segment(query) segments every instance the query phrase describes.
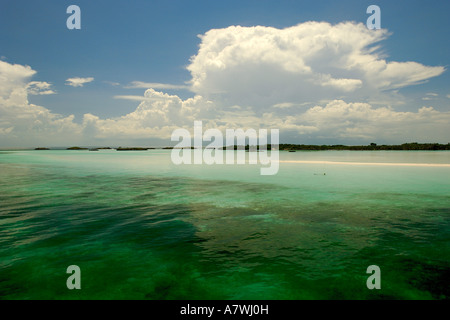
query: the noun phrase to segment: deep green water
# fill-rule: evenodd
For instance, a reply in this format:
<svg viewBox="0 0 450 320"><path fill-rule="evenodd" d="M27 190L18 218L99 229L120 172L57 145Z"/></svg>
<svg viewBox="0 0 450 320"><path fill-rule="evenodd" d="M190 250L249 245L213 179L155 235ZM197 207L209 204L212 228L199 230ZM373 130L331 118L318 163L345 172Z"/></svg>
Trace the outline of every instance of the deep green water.
<svg viewBox="0 0 450 320"><path fill-rule="evenodd" d="M257 165L172 165L169 151L119 152L105 150L97 152L79 151L26 151L0 152L0 299L449 299L450 292L450 167L350 165L323 163L282 163L276 176L261 176ZM450 152L344 152L313 152L281 153L281 160L358 162L419 163L450 163ZM70 264L81 267L81 290L68 290L66 269ZM378 265L381 270L381 290L369 290L366 286L368 265Z"/></svg>

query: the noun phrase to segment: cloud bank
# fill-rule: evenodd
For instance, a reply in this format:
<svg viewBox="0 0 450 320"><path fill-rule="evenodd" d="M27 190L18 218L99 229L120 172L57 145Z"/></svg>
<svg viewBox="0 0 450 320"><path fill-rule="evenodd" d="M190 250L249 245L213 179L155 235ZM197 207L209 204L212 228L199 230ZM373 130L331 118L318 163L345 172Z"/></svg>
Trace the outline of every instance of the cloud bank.
<svg viewBox="0 0 450 320"><path fill-rule="evenodd" d="M222 29L213 29L200 36L201 41L197 54L192 57L187 68L192 76L189 87L195 96L186 100L157 90L186 89L186 86L134 81L127 88L148 88L143 95L117 95L113 98L131 100L139 103L135 111L120 117L102 119L94 114L86 113L80 123L75 123L73 115L66 116L55 114L48 109L28 103L28 95L55 93L48 82L29 81L37 73L29 67L0 61L0 145L16 146L20 144L32 145L105 144L144 142L156 138L169 140L173 130L180 127L192 130L194 120L202 120L205 128L216 128L223 131L228 128L279 128L281 142L308 143L398 143L410 141L437 142L448 143L450 111L437 111L431 104L399 111L395 108L405 100L399 93L400 88L423 83L443 73L445 68L438 66L427 66L411 61L404 62L388 61L380 52L380 43L390 35L386 30L368 30L364 25L347 22L334 25L324 22L307 22L289 28L281 29L260 26L252 27L233 26ZM95 78L67 78L68 85L81 87ZM436 95L430 92L422 102L430 103Z"/></svg>

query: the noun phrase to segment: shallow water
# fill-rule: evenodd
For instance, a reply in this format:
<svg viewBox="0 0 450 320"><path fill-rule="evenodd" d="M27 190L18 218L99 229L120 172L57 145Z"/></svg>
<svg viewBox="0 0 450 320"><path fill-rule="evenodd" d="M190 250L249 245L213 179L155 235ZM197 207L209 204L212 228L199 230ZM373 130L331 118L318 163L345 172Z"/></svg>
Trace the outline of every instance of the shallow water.
<svg viewBox="0 0 450 320"><path fill-rule="evenodd" d="M261 176L259 165L173 165L170 158L170 150L154 150L142 152L119 152L107 150L96 151L0 151L0 298L5 299L448 299L450 272L450 167L450 152L385 151L371 152L343 151L280 153L280 167L277 176ZM81 267L82 290L68 290L66 269L70 264ZM378 265L381 270L381 290L369 290L366 286L368 265ZM401 164L437 164L437 166L406 166Z"/></svg>

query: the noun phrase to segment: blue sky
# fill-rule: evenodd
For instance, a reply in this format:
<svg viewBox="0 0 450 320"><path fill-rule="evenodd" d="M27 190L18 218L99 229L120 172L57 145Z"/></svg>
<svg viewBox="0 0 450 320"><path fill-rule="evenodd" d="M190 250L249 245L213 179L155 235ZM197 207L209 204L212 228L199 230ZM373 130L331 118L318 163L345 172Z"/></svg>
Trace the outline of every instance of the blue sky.
<svg viewBox="0 0 450 320"><path fill-rule="evenodd" d="M380 43L379 55L387 61L407 62L412 61L425 66L442 67L446 70L422 80L417 84L387 89L398 90L403 103L387 102L397 112L417 112L420 107L432 107L434 111L444 113L443 120L449 111L450 77L446 69L450 63L450 45L448 40L450 2L446 1L258 1L102 1L43 1L1 0L0 5L0 60L12 65L30 66L36 73L27 80L49 83L54 94L28 94L28 101L62 117L74 116L71 122L81 124L86 113L104 120L124 116L134 112L140 103L137 99L150 87L128 88L135 82L186 85L193 77L192 71L187 70L192 56L198 55L202 40L197 36L213 29L225 29L231 26L251 27L255 26L272 27L280 30L310 21L327 22L333 26L345 21L365 24L369 15L365 12L368 5L375 4L381 7L381 26L390 33ZM322 142L364 143L370 140L397 143L396 137L378 136L376 130L352 138L344 133L340 139L326 139L337 135L330 132L324 135L316 120L297 119L296 125L318 128L307 133L299 128L295 134L288 129L285 142ZM197 91L187 89L153 88L158 92L174 95L184 101L200 94L220 107L222 111L237 103L239 94L223 99L201 87ZM66 7L76 3L81 9L81 30L67 30L66 25ZM11 146L19 141L19 126L5 121L0 142L4 146ZM359 94L355 96L347 95L342 99L347 103L370 103L374 98ZM68 86L66 80L74 77L94 77L93 81L78 87ZM285 102L280 96L273 104L293 103L326 106L324 101L294 101L290 95ZM450 132L443 128L439 133L423 136L423 140L446 142L445 135ZM290 112L280 114L280 121L308 110L290 107ZM259 108L257 100L246 99L242 108ZM103 136L96 140L94 133L91 141L111 142ZM129 142L145 142L145 136L135 140L128 135ZM90 143L85 133L79 143ZM118 98L118 96L133 96L137 98ZM240 112L242 118L247 117L248 113ZM371 103L374 109L383 106ZM40 143L39 139L27 143ZM407 133L400 138L408 139ZM7 135L16 132L13 138Z"/></svg>

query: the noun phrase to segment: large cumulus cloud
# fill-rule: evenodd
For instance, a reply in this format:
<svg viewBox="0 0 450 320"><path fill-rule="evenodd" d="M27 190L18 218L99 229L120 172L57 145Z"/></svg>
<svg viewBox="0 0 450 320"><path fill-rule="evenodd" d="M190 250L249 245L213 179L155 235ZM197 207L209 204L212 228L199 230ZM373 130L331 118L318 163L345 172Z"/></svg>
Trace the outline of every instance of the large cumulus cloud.
<svg viewBox="0 0 450 320"><path fill-rule="evenodd" d="M24 66L17 64L10 64L0 60L0 144L3 146L31 146L34 144L38 144L42 141L48 141L53 144L64 143L71 140L70 137L80 132L78 127L73 121L74 115L64 116L53 113L46 108L29 103L27 95L50 94L56 93L51 88L51 84L46 82L34 81L30 81L31 77L37 72L28 66Z"/></svg>
<svg viewBox="0 0 450 320"><path fill-rule="evenodd" d="M226 105L242 104L257 107L264 110L280 103L302 103L341 98L353 101L386 100L392 90L423 82L444 72L444 67L430 67L414 62L387 62L379 52L378 44L388 36L387 30L368 30L365 25L346 22L334 25L324 22L307 22L288 28L282 29L260 26L250 27L232 26L227 28L211 30L200 36L201 42L198 53L191 58L191 63L188 68L192 75L192 90L196 93L222 102ZM394 99L398 98L394 91Z"/></svg>

